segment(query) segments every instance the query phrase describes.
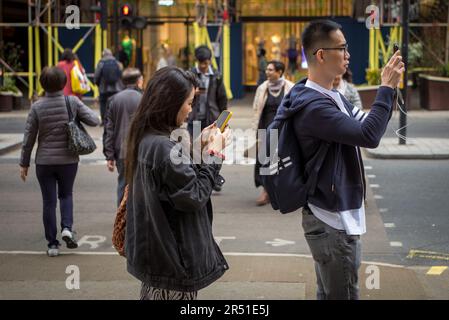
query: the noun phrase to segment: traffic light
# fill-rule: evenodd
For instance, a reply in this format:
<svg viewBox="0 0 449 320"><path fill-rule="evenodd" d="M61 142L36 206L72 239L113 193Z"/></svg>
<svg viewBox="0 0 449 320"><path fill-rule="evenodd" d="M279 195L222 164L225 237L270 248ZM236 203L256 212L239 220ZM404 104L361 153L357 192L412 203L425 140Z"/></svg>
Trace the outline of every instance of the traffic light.
<svg viewBox="0 0 449 320"><path fill-rule="evenodd" d="M132 26L133 19L132 14L133 16L133 10L130 4L126 3L120 7L120 26L123 28L130 29Z"/></svg>
<svg viewBox="0 0 449 320"><path fill-rule="evenodd" d="M130 29L143 29L146 27L147 23L146 18L141 16L135 16L134 13L133 6L128 3L124 3L120 8L120 24L121 28Z"/></svg>

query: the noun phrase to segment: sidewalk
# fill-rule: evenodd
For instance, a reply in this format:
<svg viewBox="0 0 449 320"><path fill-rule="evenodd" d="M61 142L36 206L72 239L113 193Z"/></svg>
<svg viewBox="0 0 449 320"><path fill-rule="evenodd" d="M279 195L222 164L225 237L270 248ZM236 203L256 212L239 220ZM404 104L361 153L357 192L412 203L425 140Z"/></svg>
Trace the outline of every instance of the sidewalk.
<svg viewBox="0 0 449 320"><path fill-rule="evenodd" d="M378 148L374 149L364 149L364 150L368 157L383 159L449 159L449 139L429 138L419 138L407 139L406 144L402 145L399 145L398 138L383 138Z"/></svg>
<svg viewBox="0 0 449 320"><path fill-rule="evenodd" d="M0 300L9 299L80 299L91 300L104 299L109 300L117 299L134 300L138 299L140 283L126 272L125 258L115 255L62 255L54 260L43 255L10 255L0 254ZM203 300L312 300L316 299L315 273L311 258L298 256L240 256L224 252L230 268L221 279L199 292L198 299ZM392 299L429 299L414 271L400 266L376 265L363 263L360 269L360 298L365 300ZM76 265L80 271L80 290L69 290L65 287L68 275L64 272L69 265ZM369 276L366 272L368 266L378 269L380 276L379 288L368 289L366 285Z"/></svg>

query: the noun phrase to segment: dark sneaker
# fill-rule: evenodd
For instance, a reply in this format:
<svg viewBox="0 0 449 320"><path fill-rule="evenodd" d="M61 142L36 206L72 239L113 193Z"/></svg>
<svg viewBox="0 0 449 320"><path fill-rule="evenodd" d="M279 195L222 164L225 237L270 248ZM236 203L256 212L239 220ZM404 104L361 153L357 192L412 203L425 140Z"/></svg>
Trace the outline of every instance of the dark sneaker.
<svg viewBox="0 0 449 320"><path fill-rule="evenodd" d="M47 255L50 257L55 257L59 255L59 252L58 245L52 245L48 247L47 251Z"/></svg>
<svg viewBox="0 0 449 320"><path fill-rule="evenodd" d="M78 245L74 237L72 232L68 229L63 229L62 234L62 240L64 240L66 242L67 246L67 248L71 249L75 249L79 246Z"/></svg>

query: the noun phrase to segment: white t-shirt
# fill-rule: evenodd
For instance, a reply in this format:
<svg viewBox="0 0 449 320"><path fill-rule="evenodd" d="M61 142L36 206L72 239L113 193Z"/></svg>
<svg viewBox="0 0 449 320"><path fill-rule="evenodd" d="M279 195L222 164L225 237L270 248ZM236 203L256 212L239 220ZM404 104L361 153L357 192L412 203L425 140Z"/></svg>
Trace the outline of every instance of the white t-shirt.
<svg viewBox="0 0 449 320"><path fill-rule="evenodd" d="M308 202L308 204L312 212L317 218L333 228L339 230L345 230L348 235L361 235L366 233L366 225L364 201L363 198L361 208L357 209L333 212L318 207ZM350 116L338 91L329 90L308 79L305 86L331 97L336 103L341 111L348 116ZM362 122L362 119L358 120ZM358 154L357 148L356 151Z"/></svg>

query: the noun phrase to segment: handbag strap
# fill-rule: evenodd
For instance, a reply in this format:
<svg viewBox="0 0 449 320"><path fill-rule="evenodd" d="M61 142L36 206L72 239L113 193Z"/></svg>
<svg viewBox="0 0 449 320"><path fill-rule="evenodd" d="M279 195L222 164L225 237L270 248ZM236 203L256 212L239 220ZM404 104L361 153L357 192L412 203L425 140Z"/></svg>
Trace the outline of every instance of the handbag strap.
<svg viewBox="0 0 449 320"><path fill-rule="evenodd" d="M64 96L65 100L66 107L68 114L69 118L69 122L73 121L73 114L71 110L70 103L68 96Z"/></svg>

